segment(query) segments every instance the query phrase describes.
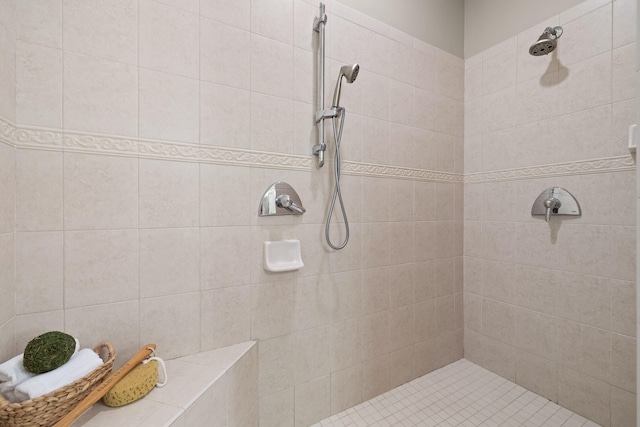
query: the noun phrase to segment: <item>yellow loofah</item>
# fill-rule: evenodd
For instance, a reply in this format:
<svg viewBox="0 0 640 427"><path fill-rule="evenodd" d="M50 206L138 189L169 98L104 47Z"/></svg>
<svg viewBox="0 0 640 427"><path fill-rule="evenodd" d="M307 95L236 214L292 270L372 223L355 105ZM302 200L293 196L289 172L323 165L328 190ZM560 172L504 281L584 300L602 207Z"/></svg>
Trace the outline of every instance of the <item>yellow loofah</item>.
<svg viewBox="0 0 640 427"><path fill-rule="evenodd" d="M115 407L123 406L133 402L143 397L151 391L157 383L159 378L158 371L158 361L152 360L145 364L141 364L137 366L116 384L112 389L107 392L103 398L103 402L108 406Z"/></svg>

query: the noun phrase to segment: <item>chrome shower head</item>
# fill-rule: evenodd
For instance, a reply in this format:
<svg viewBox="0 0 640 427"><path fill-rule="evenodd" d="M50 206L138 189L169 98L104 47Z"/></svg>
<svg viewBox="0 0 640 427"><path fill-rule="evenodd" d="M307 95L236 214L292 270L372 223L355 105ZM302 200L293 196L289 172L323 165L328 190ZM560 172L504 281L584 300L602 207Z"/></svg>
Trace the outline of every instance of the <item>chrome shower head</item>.
<svg viewBox="0 0 640 427"><path fill-rule="evenodd" d="M529 53L534 56L539 56L546 55L550 53L557 48L557 39L561 36L563 32L563 28L559 26L553 27L548 27L544 30L543 34L539 37L537 42L532 45L529 49Z"/></svg>
<svg viewBox="0 0 640 427"><path fill-rule="evenodd" d="M350 65L345 65L340 68L339 75L336 87L334 93L333 102L332 107L338 107L339 105L341 89L342 81L342 77L346 78L347 83L353 83L356 79L359 72L359 66L357 63Z"/></svg>

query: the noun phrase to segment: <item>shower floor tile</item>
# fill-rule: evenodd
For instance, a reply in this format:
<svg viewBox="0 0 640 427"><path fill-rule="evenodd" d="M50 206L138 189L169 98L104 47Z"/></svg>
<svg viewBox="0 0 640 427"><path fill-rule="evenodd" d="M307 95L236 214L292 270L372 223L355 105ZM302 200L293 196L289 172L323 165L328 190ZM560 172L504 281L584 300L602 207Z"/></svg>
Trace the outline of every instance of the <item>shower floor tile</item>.
<svg viewBox="0 0 640 427"><path fill-rule="evenodd" d="M512 382L466 360L462 359L378 396L317 423L313 427L373 426L377 427L406 426L441 426L445 427L460 426L514 427L518 426L535 427L545 426L552 427L576 427L580 426L597 427L597 424Z"/></svg>

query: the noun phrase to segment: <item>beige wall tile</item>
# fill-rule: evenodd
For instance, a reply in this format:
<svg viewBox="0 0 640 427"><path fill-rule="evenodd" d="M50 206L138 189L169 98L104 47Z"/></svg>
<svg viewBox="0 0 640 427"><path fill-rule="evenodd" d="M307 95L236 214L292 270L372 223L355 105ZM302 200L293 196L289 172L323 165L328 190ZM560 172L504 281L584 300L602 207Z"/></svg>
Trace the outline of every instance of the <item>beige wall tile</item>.
<svg viewBox="0 0 640 427"><path fill-rule="evenodd" d="M54 128L62 128L62 109L63 89L62 54L61 50L25 43L18 41L16 47L16 123Z"/></svg>
<svg viewBox="0 0 640 427"><path fill-rule="evenodd" d="M425 261L412 264L413 273L412 274L415 292L415 299L417 303L435 297L435 261Z"/></svg>
<svg viewBox="0 0 640 427"><path fill-rule="evenodd" d="M305 427L330 416L331 411L330 408L330 376L326 376L307 383L301 384L295 387L295 423L296 427Z"/></svg>
<svg viewBox="0 0 640 427"><path fill-rule="evenodd" d="M516 361L515 350L511 346L492 339L485 336L481 337L482 348L481 346L482 360L481 365L485 368L499 375L512 381L515 381L516 375Z"/></svg>
<svg viewBox="0 0 640 427"><path fill-rule="evenodd" d="M611 280L612 307L616 307L611 313L611 331L629 336L636 336L636 309L635 305L636 297L636 288L635 283L615 280Z"/></svg>
<svg viewBox="0 0 640 427"><path fill-rule="evenodd" d="M196 227L175 229L142 229L139 236L140 246L140 268L139 272L140 288L140 298L146 298L200 290L200 231Z"/></svg>
<svg viewBox="0 0 640 427"><path fill-rule="evenodd" d="M371 315L363 316L358 319L359 323L359 330L358 335L361 336L362 342L361 360L366 361L376 358L389 353L389 338L388 315L385 311Z"/></svg>
<svg viewBox="0 0 640 427"><path fill-rule="evenodd" d="M612 173L611 194L611 204L619 207L611 212L611 221L612 225L623 225L628 226L635 225L636 213L636 205L630 202L636 193L636 174L632 171L619 172Z"/></svg>
<svg viewBox="0 0 640 427"><path fill-rule="evenodd" d="M455 329L455 295L449 295L441 298L436 298L435 302L436 312L436 332L438 336L442 334L450 332Z"/></svg>
<svg viewBox="0 0 640 427"><path fill-rule="evenodd" d="M200 78L206 81L244 89L250 89L250 62L251 54L250 33L244 29L238 28L208 19L200 18L200 41L201 47ZM247 3L247 13L249 0L237 2L238 13L243 3ZM231 9L231 7L220 5L216 9L224 13L224 9ZM224 22L224 19L220 19L217 12L215 16L208 16ZM208 8L211 2L203 2Z"/></svg>
<svg viewBox="0 0 640 427"><path fill-rule="evenodd" d="M145 68L181 75L187 77L197 78L199 74L199 44L198 35L199 29L198 16L176 8L158 4L149 0L145 0L139 3L139 21L138 25L139 49L139 65Z"/></svg>
<svg viewBox="0 0 640 427"><path fill-rule="evenodd" d="M251 31L257 34L277 40L285 43L292 44L293 40L293 0L278 0L275 4L268 6L259 1L251 0Z"/></svg>
<svg viewBox="0 0 640 427"><path fill-rule="evenodd" d="M391 388L394 388L409 381L415 377L415 365L416 363L413 345L396 351L391 352L389 355L389 384Z"/></svg>
<svg viewBox="0 0 640 427"><path fill-rule="evenodd" d="M62 0L51 1L49 0L38 0L34 2L16 2L16 38L26 42L59 49L62 45Z"/></svg>
<svg viewBox="0 0 640 427"><path fill-rule="evenodd" d="M150 70L140 69L139 74L139 135L144 138L148 138L193 143L198 143L200 139L199 130L199 94L200 88L198 80Z"/></svg>
<svg viewBox="0 0 640 427"><path fill-rule="evenodd" d="M255 150L285 153L293 153L293 100L251 92L251 149ZM278 111L281 119L274 122L272 114L274 110Z"/></svg>
<svg viewBox="0 0 640 427"><path fill-rule="evenodd" d="M363 249L362 253L361 268L371 268L389 265L390 253L390 244L402 245L402 242L397 242L395 236L393 240L390 239L390 225L383 223L366 223L361 225L362 229L361 239L361 244ZM409 246L409 253L404 255L403 258L408 258L411 253Z"/></svg>
<svg viewBox="0 0 640 427"><path fill-rule="evenodd" d="M219 379L185 411L185 425L195 425L210 424L217 427L227 427L227 413L228 397L227 392L228 380L226 376Z"/></svg>
<svg viewBox="0 0 640 427"><path fill-rule="evenodd" d="M63 123L65 129L121 135L138 136L138 69L132 65L73 53L65 52L63 57L64 71L63 88L64 86ZM86 96L87 92L93 95Z"/></svg>
<svg viewBox="0 0 640 427"><path fill-rule="evenodd" d="M201 80L200 85L200 144L250 149L250 92L246 90L207 82Z"/></svg>
<svg viewBox="0 0 640 427"><path fill-rule="evenodd" d="M409 281L410 286L407 286L405 280L398 281L398 286L391 289L389 282L391 267L384 267L380 268L362 270L362 310L363 314L370 314L389 309L390 303L390 292L394 292L394 301L406 302L405 297L409 287L413 290L413 280ZM415 297L411 294L411 301Z"/></svg>
<svg viewBox="0 0 640 427"><path fill-rule="evenodd" d="M516 356L516 383L552 401L557 401L557 372L558 368L556 363L548 360L523 351L517 351Z"/></svg>
<svg viewBox="0 0 640 427"><path fill-rule="evenodd" d="M251 290L250 286L235 287L211 290L201 292L200 299L201 337L201 350L204 351L248 341L251 335Z"/></svg>
<svg viewBox="0 0 640 427"><path fill-rule="evenodd" d="M438 354L437 355L436 338L418 343L414 346L415 368L415 376L421 376L436 369Z"/></svg>
<svg viewBox="0 0 640 427"><path fill-rule="evenodd" d="M362 363L363 381L362 398L368 400L383 393L384 393L390 389L390 358L388 354L375 359ZM419 361L416 357L416 363Z"/></svg>
<svg viewBox="0 0 640 427"><path fill-rule="evenodd" d="M441 297L451 295L455 292L455 279L454 275L455 263L454 258L448 258L444 259L437 259L435 262L435 267L436 297Z"/></svg>
<svg viewBox="0 0 640 427"><path fill-rule="evenodd" d="M561 24L566 31L563 35L568 35L568 37L562 39L563 45L563 49L559 54L559 59L566 67L599 54L606 52L611 49L612 8L608 6L605 7L601 7L576 19L566 23ZM608 33L601 36L593 29L597 27L601 28Z"/></svg>
<svg viewBox="0 0 640 427"><path fill-rule="evenodd" d="M543 312L552 315L556 315L558 302L557 291L560 281L561 276L559 272L552 270L518 265L516 269L516 300L518 306Z"/></svg>
<svg viewBox="0 0 640 427"><path fill-rule="evenodd" d="M551 361L556 361L558 349L558 333L557 318L533 311L518 308L516 311L516 331L515 346L525 351L545 358Z"/></svg>
<svg viewBox="0 0 640 427"><path fill-rule="evenodd" d="M97 231L73 231L65 232L64 239L64 303L66 309L84 306L137 299L139 295L138 274L138 230L99 230Z"/></svg>
<svg viewBox="0 0 640 427"><path fill-rule="evenodd" d="M12 317L11 319L0 325L0 339L2 344L0 352L0 357L4 360L8 360L15 356L16 352L15 333L15 318Z"/></svg>
<svg viewBox="0 0 640 427"><path fill-rule="evenodd" d="M147 333L148 329L141 333L142 327L140 319L144 319L147 327L162 330L162 325L155 323L164 313L154 319L149 316L141 316L142 312L136 299L117 303L66 309L64 313L64 319L65 331L78 339L82 347L95 348L101 341L110 341L120 356L116 363L116 368L121 365L139 349L141 345L150 342L156 343L162 350L162 357L168 359L179 353L172 346L171 342L179 343L179 341L156 339L162 335ZM175 326L166 325L169 329L163 331L164 334L174 337L176 332L184 335L184 331L175 331ZM43 328L43 332L50 329L52 325L48 325ZM184 349L193 353L194 347ZM104 322L108 317L110 322Z"/></svg>
<svg viewBox="0 0 640 427"><path fill-rule="evenodd" d="M581 324L560 320L558 326L558 362L559 364L607 382L609 378L609 371L611 367L611 334L607 331L591 327Z"/></svg>
<svg viewBox="0 0 640 427"><path fill-rule="evenodd" d="M367 338L363 336L359 333L359 319L351 319L331 324L331 372L335 372L360 363L363 359L362 349L363 347L363 340Z"/></svg>
<svg viewBox="0 0 640 427"><path fill-rule="evenodd" d="M481 334L467 329L465 329L464 332L463 342L464 346L463 351L465 358L475 364L482 365L482 342L483 338Z"/></svg>
<svg viewBox="0 0 640 427"><path fill-rule="evenodd" d="M615 387L611 387L611 426L615 427L632 426L636 425L636 394L619 389Z"/></svg>
<svg viewBox="0 0 640 427"><path fill-rule="evenodd" d="M415 342L423 342L436 337L436 299L430 299L416 304L415 307Z"/></svg>
<svg viewBox="0 0 640 427"><path fill-rule="evenodd" d="M346 369L331 374L331 413L334 414L356 405L362 401L362 365L358 364Z"/></svg>
<svg viewBox="0 0 640 427"><path fill-rule="evenodd" d="M200 316L200 296L199 292L193 292L140 300L140 336L148 341L157 343L158 347L163 349L163 356L168 359L188 355L200 351L200 337L201 333ZM185 332L185 324L187 327Z"/></svg>
<svg viewBox="0 0 640 427"><path fill-rule="evenodd" d="M64 226L66 230L97 229L133 228L138 226L138 159L71 153L64 153Z"/></svg>
<svg viewBox="0 0 640 427"><path fill-rule="evenodd" d="M636 339L621 336L616 334L611 334L611 384L630 392L635 392L636 388Z"/></svg>
<svg viewBox="0 0 640 427"><path fill-rule="evenodd" d="M138 13L137 3L132 0L124 2L109 1L99 8L93 7L85 2L76 0L63 0L63 42L65 50L100 57L105 59L137 65L137 35Z"/></svg>
<svg viewBox="0 0 640 427"><path fill-rule="evenodd" d="M294 310L296 330L301 330L323 325L327 325L331 322L337 307L335 295L335 289L331 282L330 276L325 275L300 278L296 279L294 290L295 296L295 306Z"/></svg>
<svg viewBox="0 0 640 427"><path fill-rule="evenodd" d="M605 426L609 425L610 417L610 386L606 383L575 371L560 366L558 370L558 403L563 406L600 424Z"/></svg>
<svg viewBox="0 0 640 427"><path fill-rule="evenodd" d="M388 249L388 264L403 264L412 262L414 257L413 250L413 222L401 222L397 223L391 223L386 227L373 224L382 230L377 234L384 234L385 228L388 234L388 244L380 244L381 248ZM380 248L380 256L384 257L384 251ZM367 264L363 258L363 266L364 268ZM363 241L363 245L370 243L366 241ZM377 244L375 241L373 244ZM384 260L382 257L382 263Z"/></svg>
<svg viewBox="0 0 640 427"><path fill-rule="evenodd" d="M613 278L625 280L634 280L636 277L636 260L634 248L636 247L636 238L635 227L621 227L615 226L611 228L612 241L611 244L611 274Z"/></svg>
<svg viewBox="0 0 640 427"><path fill-rule="evenodd" d="M482 332L486 335L507 344L513 344L515 336L515 307L484 298L482 304Z"/></svg>
<svg viewBox="0 0 640 427"><path fill-rule="evenodd" d="M611 291L610 280L593 276L576 275L564 272L558 285L558 314L560 317L579 322L606 329L610 329L610 321L612 313L611 308Z"/></svg>
<svg viewBox="0 0 640 427"><path fill-rule="evenodd" d="M140 227L146 228L157 227L190 227L199 225L198 201L199 195L199 165L195 163L183 163L140 159L139 164L139 207Z"/></svg>
<svg viewBox="0 0 640 427"><path fill-rule="evenodd" d="M403 264L399 265L395 265L388 268L389 277L388 279L388 305L390 308L394 308L406 306L415 303L415 289L414 282L415 266L412 264Z"/></svg>
<svg viewBox="0 0 640 427"><path fill-rule="evenodd" d="M355 318L361 315L362 311L362 288L361 275L359 271L348 271L331 275L332 291L335 296L336 301L335 306L335 310L333 313L333 321Z"/></svg>
<svg viewBox="0 0 640 427"><path fill-rule="evenodd" d="M290 388L282 392L276 393L269 396L260 398L259 402L260 420L259 422L261 426L286 427L294 427L294 389Z"/></svg>
<svg viewBox="0 0 640 427"><path fill-rule="evenodd" d="M436 368L442 367L462 358L464 350L463 347L463 331L462 329L440 335L436 338L437 357L436 360Z"/></svg>
<svg viewBox="0 0 640 427"><path fill-rule="evenodd" d="M393 352L409 346L412 346L415 340L414 335L414 322L415 314L413 305L408 305L402 307L389 310L388 314L389 330L389 350Z"/></svg>
<svg viewBox="0 0 640 427"><path fill-rule="evenodd" d="M613 2L613 47L616 48L635 41L635 35L634 31L636 27L636 23L635 19L637 6L635 1L630 0L617 0Z"/></svg>
<svg viewBox="0 0 640 427"><path fill-rule="evenodd" d="M604 84L605 81L609 82L611 77L611 53L607 52L589 59L571 65L570 68L561 68L559 71L559 79L561 83L558 88L559 92L559 113L565 114L599 106L611 102L611 93L609 83Z"/></svg>
<svg viewBox="0 0 640 427"><path fill-rule="evenodd" d="M15 240L15 314L24 314L63 309L63 232L36 232L34 233L16 233ZM7 271L13 271L12 267ZM10 302L14 298L8 298Z"/></svg>
<svg viewBox="0 0 640 427"><path fill-rule="evenodd" d="M507 303L514 304L516 300L516 274L515 276L516 265L515 264L486 260L482 260L482 295L483 297Z"/></svg>
<svg viewBox="0 0 640 427"><path fill-rule="evenodd" d="M228 399L231 403L228 408L229 425L242 425L241 421L247 420L247 425L257 425L258 387L258 351L257 346L254 346L251 351L243 356L241 360L234 365L228 372L229 376Z"/></svg>
<svg viewBox="0 0 640 427"><path fill-rule="evenodd" d="M294 335L295 344L294 345L295 356L294 363L294 384L299 385L319 378L329 374L331 366L330 351L332 348L332 329L330 325L327 325L298 332Z"/></svg>
<svg viewBox="0 0 640 427"><path fill-rule="evenodd" d="M65 312L62 310L19 315L16 316L15 331L15 345L20 350L24 350L28 343L35 337L52 330L65 331ZM81 342L81 347L90 347L90 344ZM13 336L11 345L13 347ZM13 353L10 357L16 356Z"/></svg>
<svg viewBox="0 0 640 427"><path fill-rule="evenodd" d="M259 344L260 348L259 367L259 394L261 398L289 389L294 386L294 351L295 341L293 333L275 338L261 340Z"/></svg>
<svg viewBox="0 0 640 427"><path fill-rule="evenodd" d="M20 149L16 151L16 178L15 220L16 230L23 231L52 230L61 230L63 222L63 154L58 152L52 152ZM33 197L36 193L39 197Z"/></svg>
<svg viewBox="0 0 640 427"><path fill-rule="evenodd" d="M248 30L250 27L250 0L240 0L231 4L228 3L222 0L208 0L200 2L200 14L209 18L212 18L224 23Z"/></svg>
<svg viewBox="0 0 640 427"><path fill-rule="evenodd" d="M290 333L294 330L294 299L293 284L290 280L281 282L261 284L252 286L251 297L252 323L251 334L251 339L266 339Z"/></svg>
<svg viewBox="0 0 640 427"><path fill-rule="evenodd" d="M290 45L254 34L251 35L251 72L250 79L252 91L281 97L290 99L293 98L293 51ZM263 70L271 70L267 74ZM272 6L269 10L275 10ZM292 4L292 0L287 1Z"/></svg>
<svg viewBox="0 0 640 427"><path fill-rule="evenodd" d="M209 289L250 284L251 279L249 267L250 258L249 254L250 246L250 227L245 226L241 227L222 227L200 228L200 277L201 289Z"/></svg>
<svg viewBox="0 0 640 427"><path fill-rule="evenodd" d="M564 233L558 237L558 265L561 265L566 270L580 273L598 275L608 275L611 271L611 258L609 255L611 249L610 245L613 239L612 231L609 227L601 226L573 225L567 225L563 227Z"/></svg>

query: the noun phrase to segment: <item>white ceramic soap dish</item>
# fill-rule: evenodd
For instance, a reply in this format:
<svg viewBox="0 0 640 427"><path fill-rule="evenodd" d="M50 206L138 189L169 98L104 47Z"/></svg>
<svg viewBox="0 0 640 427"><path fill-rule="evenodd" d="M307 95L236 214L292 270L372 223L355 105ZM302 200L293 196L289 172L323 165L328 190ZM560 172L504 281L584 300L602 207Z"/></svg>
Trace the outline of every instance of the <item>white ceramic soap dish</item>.
<svg viewBox="0 0 640 427"><path fill-rule="evenodd" d="M281 241L264 241L264 269L271 272L282 272L298 270L304 266L301 256L301 246L299 240L285 240Z"/></svg>

